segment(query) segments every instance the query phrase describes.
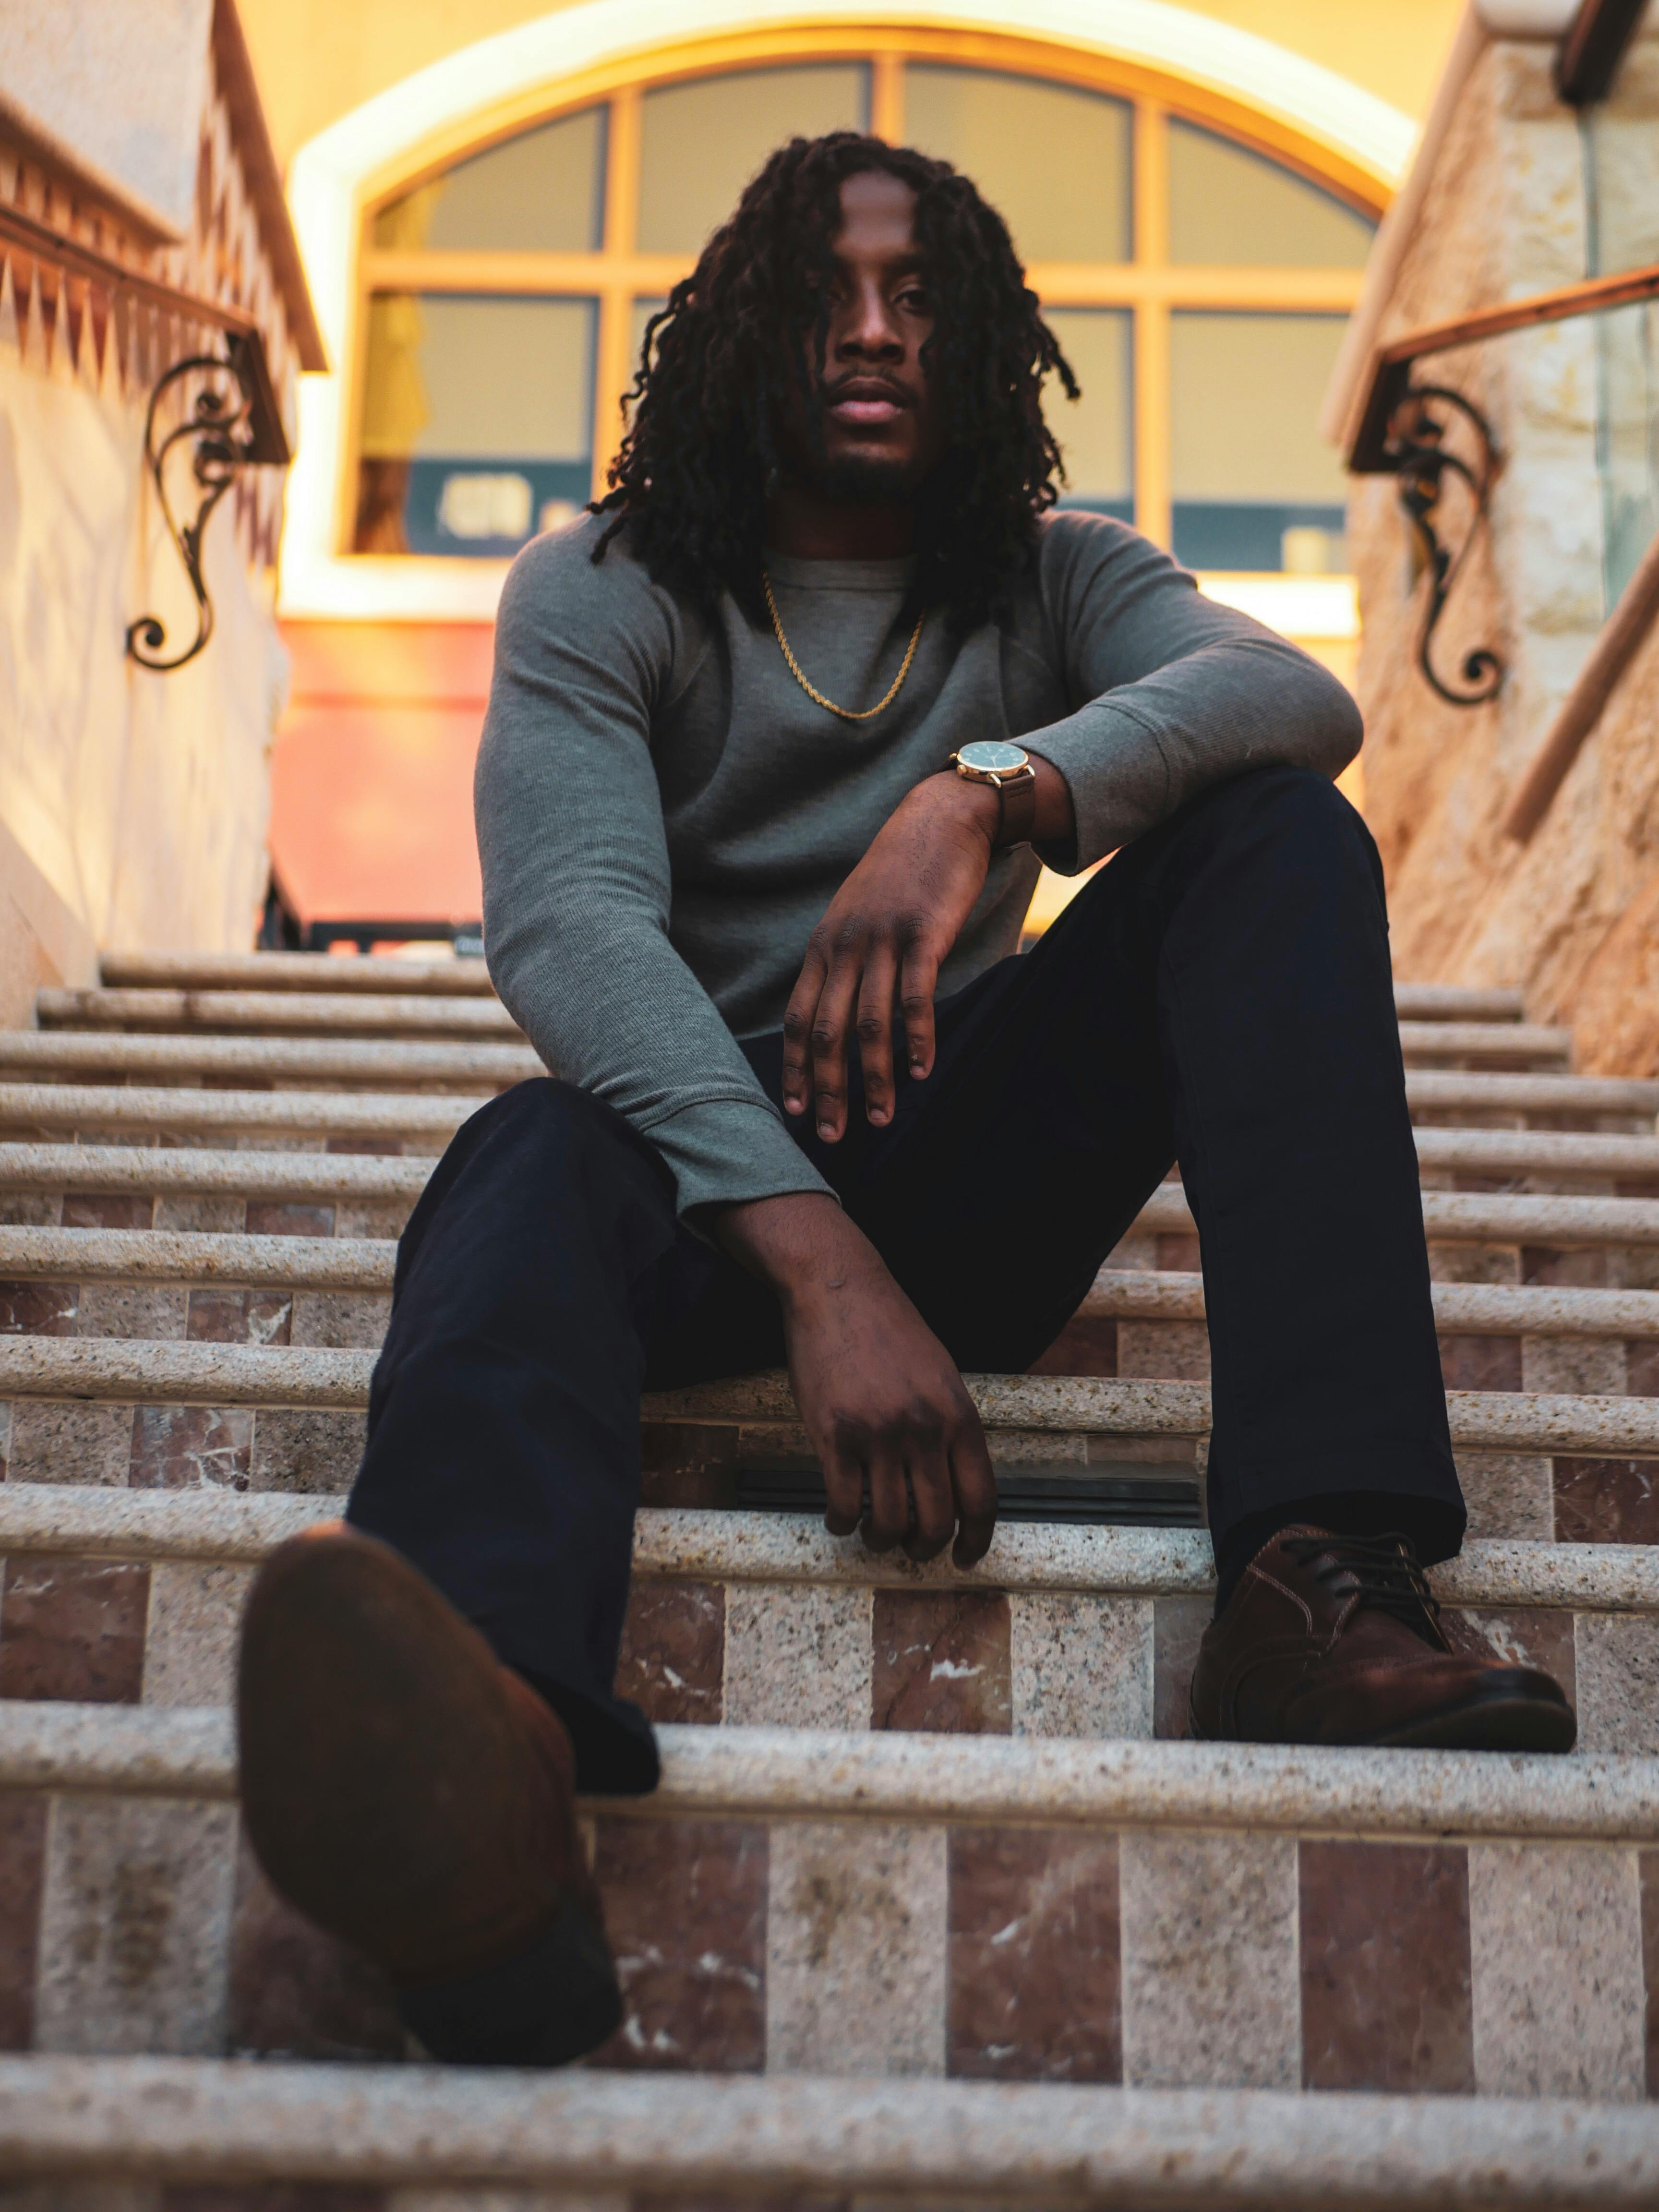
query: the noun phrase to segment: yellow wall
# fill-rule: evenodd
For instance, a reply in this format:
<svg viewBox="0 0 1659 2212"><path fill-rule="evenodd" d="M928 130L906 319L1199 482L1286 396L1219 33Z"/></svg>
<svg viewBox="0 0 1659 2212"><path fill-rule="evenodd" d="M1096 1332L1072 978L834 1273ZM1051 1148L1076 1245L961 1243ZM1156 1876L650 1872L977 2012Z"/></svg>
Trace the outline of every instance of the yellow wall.
<svg viewBox="0 0 1659 2212"><path fill-rule="evenodd" d="M459 47L553 11L544 0L238 0L273 139L284 163L306 140L374 94ZM1461 7L1461 0L1184 0L1194 10L1280 44L1339 73L1415 117L1425 112Z"/></svg>

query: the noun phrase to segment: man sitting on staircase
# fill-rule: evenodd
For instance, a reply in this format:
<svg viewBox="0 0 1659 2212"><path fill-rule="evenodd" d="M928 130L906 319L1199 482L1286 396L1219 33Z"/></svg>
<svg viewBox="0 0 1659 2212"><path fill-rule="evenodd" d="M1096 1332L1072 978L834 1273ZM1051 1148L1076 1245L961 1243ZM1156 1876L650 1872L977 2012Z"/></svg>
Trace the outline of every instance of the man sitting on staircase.
<svg viewBox="0 0 1659 2212"><path fill-rule="evenodd" d="M1359 717L1338 683L1114 520L1052 511L1059 458L1039 404L1044 377L1073 382L996 214L946 165L844 132L775 155L655 323L612 493L590 520L526 550L506 586L477 787L489 961L501 994L558 1079L521 1084L471 1119L438 1166L407 1229L349 1525L303 1536L268 1563L248 1608L240 1697L244 1799L252 1841L279 1889L389 1971L410 2028L443 2058L550 2064L594 2049L618 2021L617 1990L573 1814L574 1791L648 1792L659 1773L650 1728L613 1690L640 1482L640 1394L787 1363L838 1533L971 1567L992 1545L997 1490L963 1370L1024 1370L1054 1338L1175 1159L1200 1230L1214 1379L1206 1502L1220 1586L1191 1692L1191 1735L1213 1740L1567 1749L1573 1718L1548 1677L1446 1643L1421 1572L1462 1541L1375 848L1331 780L1358 748ZM1115 854L1030 953L1014 957L1039 859L1072 873Z"/></svg>

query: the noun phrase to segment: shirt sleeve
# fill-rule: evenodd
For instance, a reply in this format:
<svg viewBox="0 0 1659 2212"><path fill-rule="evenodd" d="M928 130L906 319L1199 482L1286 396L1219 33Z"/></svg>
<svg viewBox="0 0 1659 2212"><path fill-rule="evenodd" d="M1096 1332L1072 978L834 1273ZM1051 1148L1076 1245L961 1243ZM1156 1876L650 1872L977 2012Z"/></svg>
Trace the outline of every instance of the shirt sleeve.
<svg viewBox="0 0 1659 2212"><path fill-rule="evenodd" d="M1334 778L1358 751L1364 731L1358 708L1346 688L1310 657L1244 614L1201 596L1191 574L1137 533L1105 518L1069 514L1051 517L1043 531L1039 571L1046 655L1060 663L1066 696L1079 703L1063 719L1024 733L1020 742L1053 763L1065 777L1073 800L1076 835L1069 843L1038 848L1049 867L1073 874L1153 828L1206 787L1255 766L1300 765Z"/></svg>
<svg viewBox="0 0 1659 2212"><path fill-rule="evenodd" d="M484 939L490 973L501 998L550 1070L610 1103L659 1150L676 1179L679 1211L828 1188L792 1139L714 1003L669 941L671 866L649 738L653 709L673 678L682 616L618 547L596 568L590 560L595 524L535 543L514 564L498 614L494 675L475 775L475 814L483 874Z"/></svg>

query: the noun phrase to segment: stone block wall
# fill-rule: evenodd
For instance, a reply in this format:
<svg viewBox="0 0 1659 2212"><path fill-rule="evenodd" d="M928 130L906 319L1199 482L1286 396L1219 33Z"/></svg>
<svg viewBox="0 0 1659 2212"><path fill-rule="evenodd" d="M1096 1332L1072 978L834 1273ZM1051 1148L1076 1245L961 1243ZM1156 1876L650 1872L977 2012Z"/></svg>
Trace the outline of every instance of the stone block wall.
<svg viewBox="0 0 1659 2212"><path fill-rule="evenodd" d="M1388 869L1396 974L1414 980L1522 986L1533 1018L1575 1023L1583 1067L1659 1073L1659 639L1632 668L1530 846L1518 848L1499 829L1504 805L1568 694L1605 618L1601 491L1596 451L1597 362L1595 325L1584 318L1436 357L1419 374L1465 393L1487 414L1502 459L1490 516L1441 624L1435 661L1451 678L1471 647L1490 644L1505 658L1509 676L1490 706L1462 710L1437 699L1415 666L1424 592L1391 478L1356 478L1350 525L1364 623L1357 687L1366 716L1365 808ZM1588 273L1592 217L1583 124L1553 97L1548 45L1496 42L1486 48L1465 87L1383 319L1381 342L1471 308L1579 281ZM1598 125L1600 185L1629 198L1659 150L1659 37L1638 40ZM1463 510L1447 498L1447 535L1461 534Z"/></svg>

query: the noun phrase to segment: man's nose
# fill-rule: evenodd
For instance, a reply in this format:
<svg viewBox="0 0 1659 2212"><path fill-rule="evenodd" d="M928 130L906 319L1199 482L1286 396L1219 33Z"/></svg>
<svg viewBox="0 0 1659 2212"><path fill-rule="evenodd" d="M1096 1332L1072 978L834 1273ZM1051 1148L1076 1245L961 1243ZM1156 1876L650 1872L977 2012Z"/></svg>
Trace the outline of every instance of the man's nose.
<svg viewBox="0 0 1659 2212"><path fill-rule="evenodd" d="M902 356L904 345L893 315L878 286L860 287L847 301L839 320L841 327L835 332L835 351L842 356L870 358Z"/></svg>

